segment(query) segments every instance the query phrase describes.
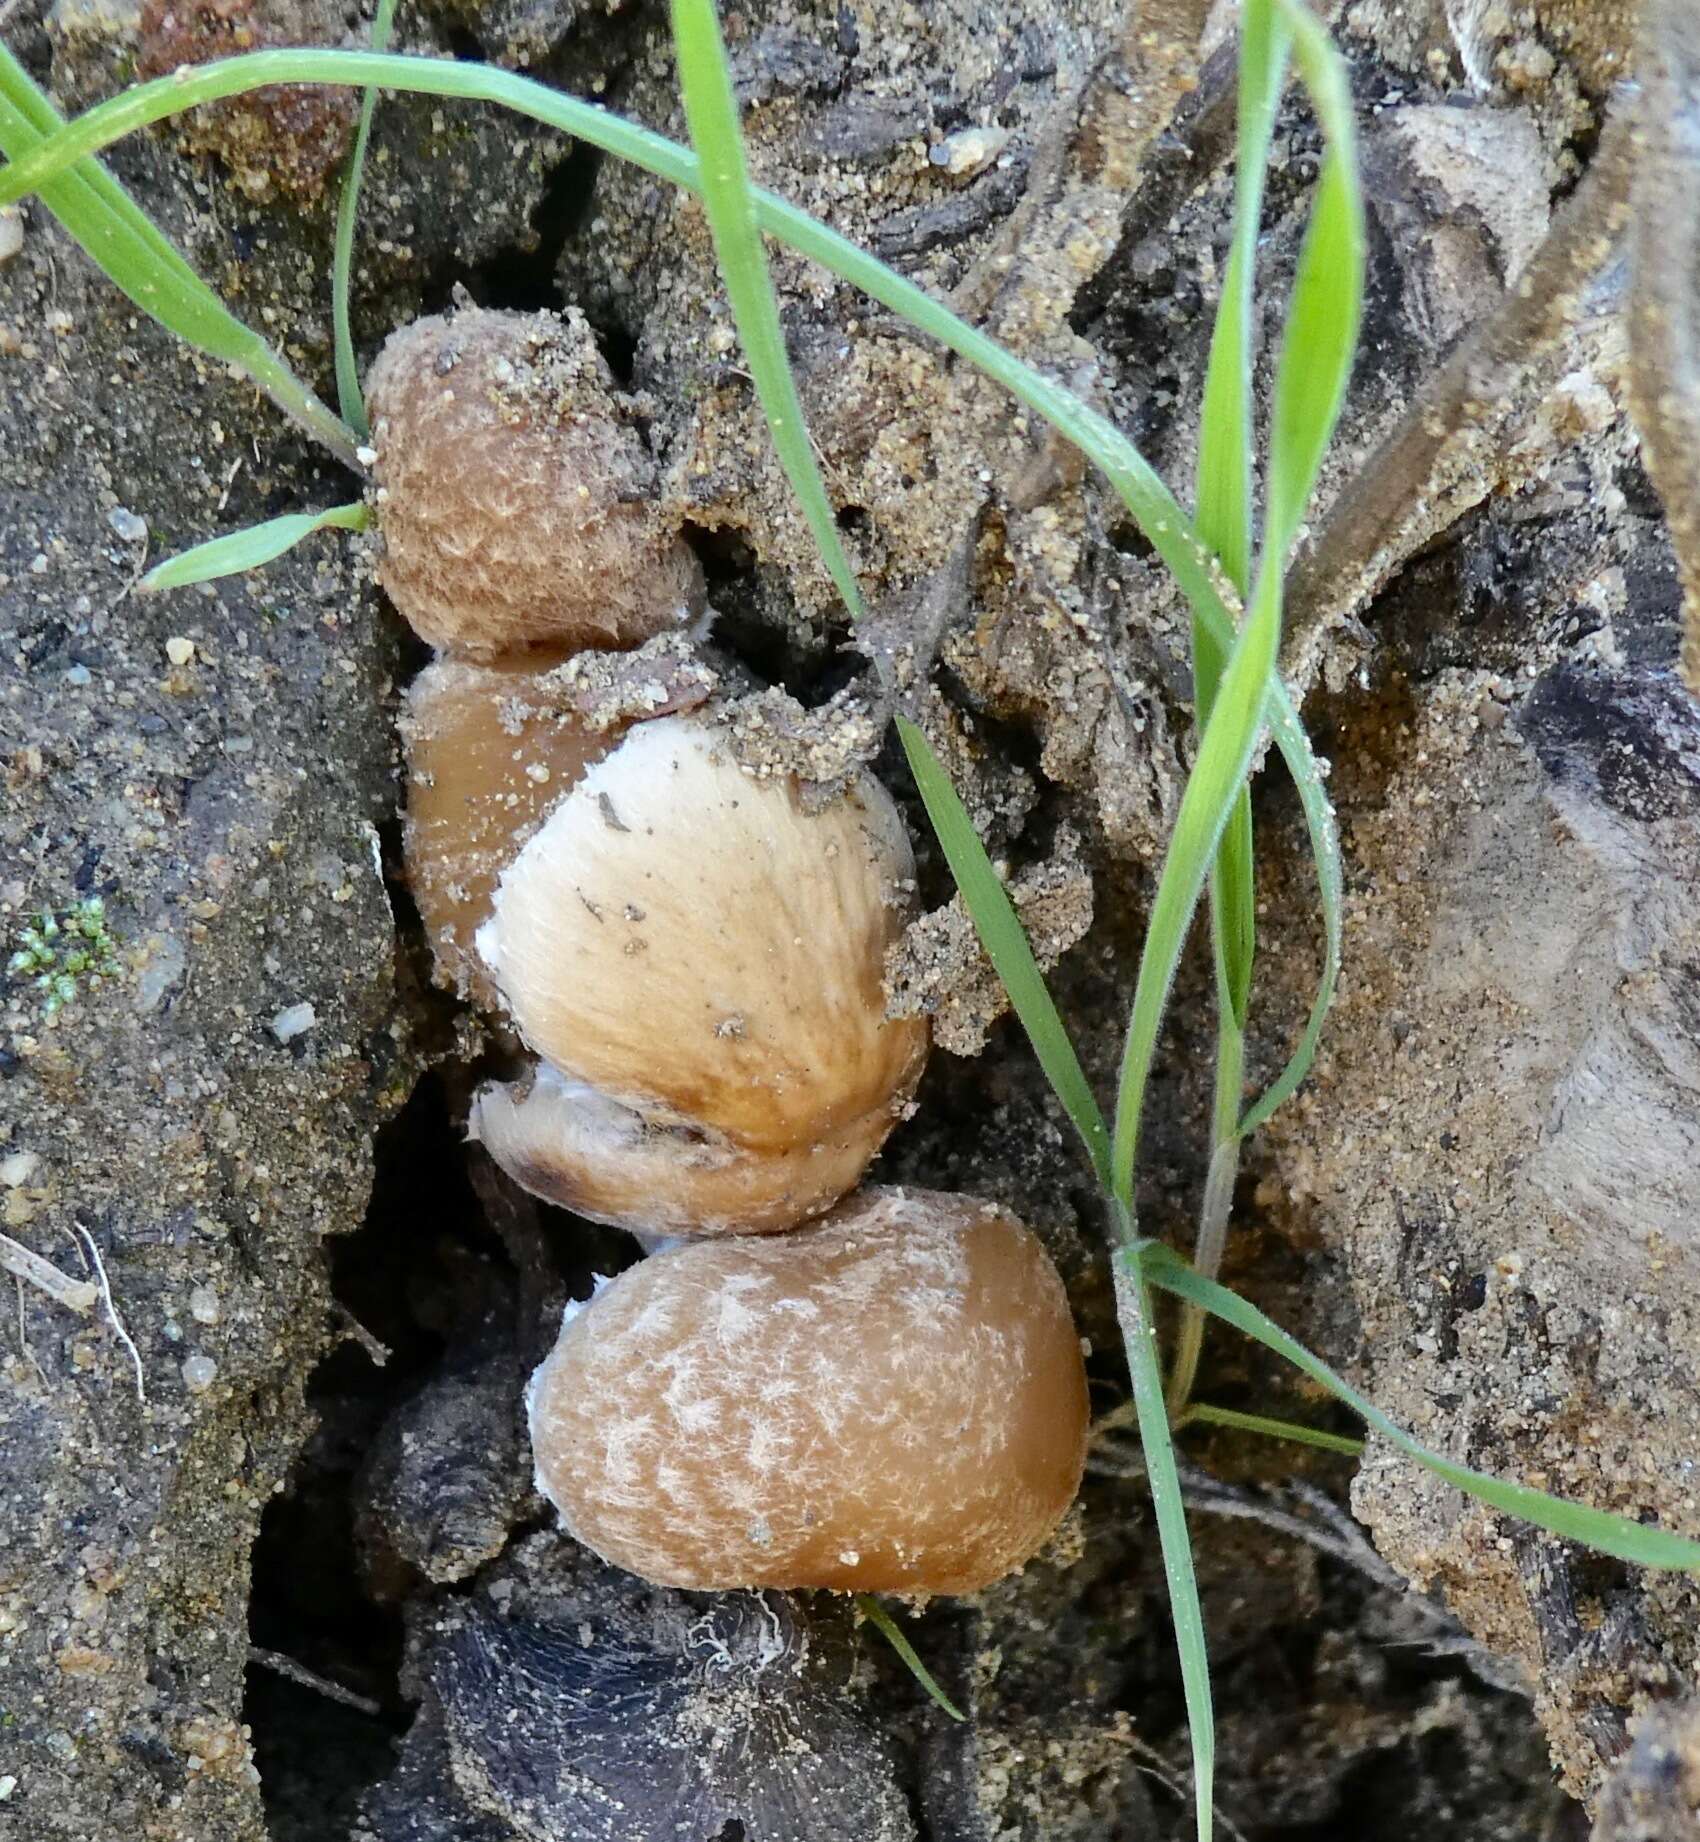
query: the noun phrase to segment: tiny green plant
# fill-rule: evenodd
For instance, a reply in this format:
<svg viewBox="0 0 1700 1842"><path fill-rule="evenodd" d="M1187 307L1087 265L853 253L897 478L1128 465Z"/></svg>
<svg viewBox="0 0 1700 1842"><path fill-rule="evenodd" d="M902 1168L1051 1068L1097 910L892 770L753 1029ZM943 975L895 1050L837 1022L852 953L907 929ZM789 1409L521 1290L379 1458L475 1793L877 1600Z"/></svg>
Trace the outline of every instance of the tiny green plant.
<svg viewBox="0 0 1700 1842"><path fill-rule="evenodd" d="M924 733L899 714L899 736L942 851L1048 1081L1080 1136L1111 1223L1111 1263L1174 1619L1193 1751L1196 1824L1201 1842L1212 1834L1214 1739L1208 1659L1173 1446L1175 1431L1195 1421L1354 1451L1357 1442L1191 1400L1204 1320L1212 1316L1263 1344L1346 1405L1410 1457L1491 1507L1642 1566L1700 1570L1700 1542L1471 1471L1424 1448L1268 1318L1216 1280L1240 1146L1296 1089L1309 1070L1339 976L1344 878L1321 768L1276 665L1287 562L1334 430L1355 346L1362 288L1363 232L1345 71L1326 34L1301 0L1246 0L1241 10L1239 144L1234 227L1206 380L1194 518L1112 424L855 245L749 180L714 0L672 0L675 44L693 150L505 70L374 52L274 51L230 59L132 88L66 126L0 45L0 204L35 190L125 293L180 336L240 367L340 458L356 462L364 428L347 313L360 168L377 87L490 101L572 134L699 196L773 443L849 611L862 601L804 425L765 261L764 233L817 261L996 379L1098 465L1173 576L1191 609L1197 748L1147 920L1114 1107L1106 1120L997 873ZM289 374L278 356L233 320L93 156L119 136L202 103L281 81L336 83L363 89L362 128L344 180L333 281L340 419ZM1243 1076L1255 957L1255 886L1249 779L1265 734L1287 762L1305 818L1322 903L1323 971L1305 1028L1277 1079L1247 1108ZM1207 898L1217 999L1216 1096L1194 1262L1139 1234L1133 1202L1144 1094L1176 971L1197 909ZM1257 233L1273 116L1291 62L1328 138L1276 358L1261 521L1253 494L1252 334ZM285 519L222 539L153 572L154 587L257 566L317 528L360 528L362 506ZM1164 1377L1150 1308L1153 1289L1182 1304L1177 1347ZM954 1713L890 1617L872 1600L862 1606L942 1706ZM387 3L374 26L374 46L388 38Z"/></svg>
<svg viewBox="0 0 1700 1842"><path fill-rule="evenodd" d="M107 920L104 899L96 895L59 912L43 911L19 933L17 946L6 964L9 974L29 981L42 996L44 1013L50 1017L76 1001L85 985L95 988L122 973L117 943Z"/></svg>

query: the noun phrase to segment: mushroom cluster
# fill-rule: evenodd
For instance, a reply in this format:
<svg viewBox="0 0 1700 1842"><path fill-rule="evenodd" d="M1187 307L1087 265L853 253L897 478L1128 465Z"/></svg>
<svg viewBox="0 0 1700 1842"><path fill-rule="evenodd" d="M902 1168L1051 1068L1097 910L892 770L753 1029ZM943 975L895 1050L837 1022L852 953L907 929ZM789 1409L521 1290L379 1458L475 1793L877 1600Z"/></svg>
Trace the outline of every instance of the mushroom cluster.
<svg viewBox="0 0 1700 1842"><path fill-rule="evenodd" d="M464 311L395 333L372 370L371 405L383 586L438 657L413 682L403 723L411 790L404 834L408 873L442 982L508 1022L525 1050L521 1071L478 1092L469 1131L523 1188L587 1217L629 1229L660 1250L573 1309L529 1393L536 1476L571 1531L597 1554L660 1584L962 1592L985 1584L1029 1559L1068 1508L1083 1469L1087 1412L1083 1362L1060 1279L1036 1238L1009 1214L952 1196L906 1189L851 1193L910 1101L927 1054L926 1021L887 1018L883 971L914 889L910 843L890 794L865 772L818 810L791 776L746 773L713 707L595 726L572 700L565 661L580 648L632 648L699 618L703 584L693 556L655 506L649 460L581 319Z"/></svg>

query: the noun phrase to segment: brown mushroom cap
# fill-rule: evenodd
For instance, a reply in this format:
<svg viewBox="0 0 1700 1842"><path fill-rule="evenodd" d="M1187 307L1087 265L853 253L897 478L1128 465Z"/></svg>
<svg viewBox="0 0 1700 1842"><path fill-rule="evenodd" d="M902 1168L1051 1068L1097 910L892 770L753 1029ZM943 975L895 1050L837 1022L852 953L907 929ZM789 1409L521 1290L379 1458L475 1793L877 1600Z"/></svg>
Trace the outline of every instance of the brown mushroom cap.
<svg viewBox="0 0 1700 1842"><path fill-rule="evenodd" d="M929 1033L924 1019L885 1019L884 957L902 927L914 863L891 797L870 776L817 813L804 812L793 782L746 775L713 720L693 715L638 723L563 799L504 874L476 945L526 1043L561 1077L525 1090L485 1090L474 1130L520 1182L591 1217L637 1227L677 1232L782 1229L826 1208L854 1184L902 1111L923 1067Z"/></svg>
<svg viewBox="0 0 1700 1842"><path fill-rule="evenodd" d="M539 646L625 648L693 619L704 603L701 567L654 503L655 469L622 407L583 317L467 310L414 322L392 334L371 369L368 386L382 555L377 578L421 638L451 655L487 659Z"/></svg>
<svg viewBox="0 0 1700 1842"><path fill-rule="evenodd" d="M766 1588L945 1593L973 1592L1020 1566L1047 1540L1073 1499L1084 1467L1089 1407L1080 1345L1058 1273L1032 1232L997 1207L938 1192L873 1188L810 1227L785 1236L696 1242L643 1260L570 1313L527 1395L538 1481L574 1537L605 1559L656 1583L693 1589Z"/></svg>
<svg viewBox="0 0 1700 1842"><path fill-rule="evenodd" d="M540 652L488 665L441 659L420 672L409 689L400 725L407 761L409 788L404 827L404 851L409 884L431 943L440 981L489 1008L498 1003L494 988L473 949L474 934L489 914L499 877L550 810L618 740L619 730L596 732L584 725L544 673L560 656Z"/></svg>

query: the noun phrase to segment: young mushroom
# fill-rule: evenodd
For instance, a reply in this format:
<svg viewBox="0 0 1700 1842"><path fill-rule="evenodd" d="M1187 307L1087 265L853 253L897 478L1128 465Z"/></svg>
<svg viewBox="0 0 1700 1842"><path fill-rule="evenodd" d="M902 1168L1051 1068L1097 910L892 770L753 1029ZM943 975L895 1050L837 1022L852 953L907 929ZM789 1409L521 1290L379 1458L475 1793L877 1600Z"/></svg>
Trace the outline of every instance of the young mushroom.
<svg viewBox="0 0 1700 1842"><path fill-rule="evenodd" d="M420 636L447 654L486 660L536 647L627 648L694 619L703 606L703 581L697 560L653 502L655 471L582 316L465 310L414 322L392 334L371 369L368 386L381 557L377 579Z"/></svg>
<svg viewBox="0 0 1700 1842"><path fill-rule="evenodd" d="M559 656L545 653L485 665L443 658L423 668L409 688L399 724L407 759L409 789L404 824L404 848L409 885L430 942L439 980L487 1009L497 1004L496 993L474 951L473 936L490 913L499 877L552 808L618 740L618 728L597 732L580 720L546 670Z"/></svg>
<svg viewBox="0 0 1700 1842"><path fill-rule="evenodd" d="M637 723L571 787L503 872L475 947L516 1027L541 1064L529 1080L481 1091L470 1130L527 1189L596 1220L662 1233L766 1232L790 1227L826 1209L854 1185L903 1110L922 1069L929 1035L924 1019L886 1020L883 961L903 922L914 868L906 833L888 794L869 776L815 814L806 811L790 777L755 778L739 767L713 719L696 713Z"/></svg>
<svg viewBox="0 0 1700 1842"><path fill-rule="evenodd" d="M657 1584L704 1590L740 1587L920 1593L973 1592L1021 1566L1048 1539L1073 1499L1084 1467L1089 1411L1081 1349L1059 1275L1033 1233L1000 1208L945 1193L876 1187L792 1235L693 1242L647 1258L568 1311L557 1345L533 1378L527 1399L537 1480L574 1538L603 1558Z"/></svg>

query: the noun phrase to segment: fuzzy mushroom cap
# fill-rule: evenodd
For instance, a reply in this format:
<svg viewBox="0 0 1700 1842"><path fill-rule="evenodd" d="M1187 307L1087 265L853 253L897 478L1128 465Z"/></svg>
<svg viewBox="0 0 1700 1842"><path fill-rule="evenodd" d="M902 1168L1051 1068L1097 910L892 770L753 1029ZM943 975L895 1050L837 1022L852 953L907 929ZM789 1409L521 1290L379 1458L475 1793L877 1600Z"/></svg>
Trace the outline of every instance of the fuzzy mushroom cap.
<svg viewBox="0 0 1700 1842"><path fill-rule="evenodd" d="M1021 1566L1048 1539L1073 1499L1084 1467L1089 1407L1080 1345L1060 1278L1036 1237L1007 1212L962 1197L920 1190L871 1189L790 1236L691 1243L646 1259L568 1313L555 1349L534 1376L527 1398L538 1481L574 1538L605 1559L658 1584L697 1589L763 1588L924 1593L973 1592Z"/></svg>
<svg viewBox="0 0 1700 1842"><path fill-rule="evenodd" d="M696 559L654 505L654 466L628 419L583 317L467 310L414 322L392 334L371 369L368 392L382 550L377 579L421 637L448 654L484 660L540 646L626 648L692 620L703 606L703 581Z"/></svg>
<svg viewBox="0 0 1700 1842"><path fill-rule="evenodd" d="M686 715L637 724L561 801L504 874L476 946L521 1034L556 1076L481 1095L473 1131L521 1183L583 1215L628 1226L678 1233L781 1229L822 1211L853 1185L899 1116L921 1072L929 1036L924 1019L886 1020L883 962L904 921L914 862L890 795L870 777L817 813L806 813L788 778L756 779L737 766L712 720Z"/></svg>
<svg viewBox="0 0 1700 1842"><path fill-rule="evenodd" d="M473 949L474 934L490 912L499 877L552 808L617 741L618 731L594 732L576 716L558 687L545 675L551 656L539 653L489 666L441 659L420 672L409 689L400 725L407 760L408 799L404 828L404 851L409 885L425 926L440 981L489 1009L497 997Z"/></svg>
<svg viewBox="0 0 1700 1842"><path fill-rule="evenodd" d="M775 1233L819 1213L855 1186L893 1124L891 1111L877 1108L856 1116L844 1128L820 1132L792 1146L752 1150L720 1131L663 1123L654 1112L624 1107L541 1062L524 1079L484 1085L474 1101L468 1132L515 1181L533 1194L580 1215L655 1235Z"/></svg>

